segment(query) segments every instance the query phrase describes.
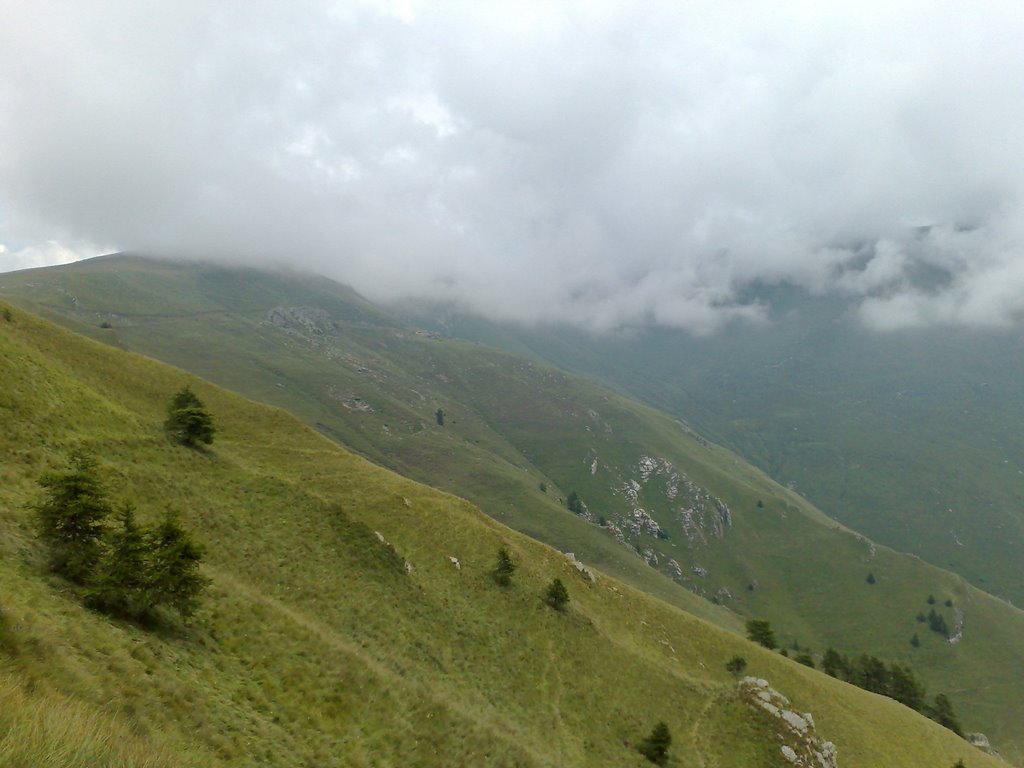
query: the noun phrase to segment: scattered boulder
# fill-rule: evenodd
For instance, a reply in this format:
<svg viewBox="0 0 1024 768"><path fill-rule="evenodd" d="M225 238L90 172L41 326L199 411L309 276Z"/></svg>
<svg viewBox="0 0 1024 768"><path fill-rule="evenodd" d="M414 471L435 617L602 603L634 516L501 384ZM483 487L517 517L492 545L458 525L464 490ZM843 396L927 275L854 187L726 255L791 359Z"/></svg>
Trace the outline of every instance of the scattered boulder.
<svg viewBox="0 0 1024 768"><path fill-rule="evenodd" d="M991 755L997 756L998 752L992 748L989 738L983 733L979 732L966 734L966 740L973 746Z"/></svg>
<svg viewBox="0 0 1024 768"><path fill-rule="evenodd" d="M459 559L453 556L448 556L448 559L452 565L457 569L455 570L461 570L461 565Z"/></svg>

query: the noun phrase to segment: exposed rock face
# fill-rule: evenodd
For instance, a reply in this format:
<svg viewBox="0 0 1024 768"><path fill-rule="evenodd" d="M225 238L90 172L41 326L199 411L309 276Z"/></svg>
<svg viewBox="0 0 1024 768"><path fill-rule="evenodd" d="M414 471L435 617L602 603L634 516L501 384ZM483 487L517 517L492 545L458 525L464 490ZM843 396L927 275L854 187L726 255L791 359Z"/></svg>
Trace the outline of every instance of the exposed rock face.
<svg viewBox="0 0 1024 768"><path fill-rule="evenodd" d="M267 312L267 321L276 326L286 328L294 328L311 334L324 335L334 332L337 327L325 310L311 307L274 307Z"/></svg>
<svg viewBox="0 0 1024 768"><path fill-rule="evenodd" d="M732 525L731 512L726 504L689 478L686 474L676 470L670 461L663 458L641 455L635 467L631 468L630 477L613 489L633 507L631 515L616 521L625 534L663 536L669 535L642 505L642 495L650 505L666 504L672 511L690 548L708 544L708 535L722 538L726 528Z"/></svg>
<svg viewBox="0 0 1024 768"><path fill-rule="evenodd" d="M791 709L789 700L770 686L766 680L749 676L741 679L738 684L740 695L746 703L765 713L779 726L780 750L784 758L798 768L838 768L836 747L833 743L822 739L816 733L813 718L810 713L799 713Z"/></svg>

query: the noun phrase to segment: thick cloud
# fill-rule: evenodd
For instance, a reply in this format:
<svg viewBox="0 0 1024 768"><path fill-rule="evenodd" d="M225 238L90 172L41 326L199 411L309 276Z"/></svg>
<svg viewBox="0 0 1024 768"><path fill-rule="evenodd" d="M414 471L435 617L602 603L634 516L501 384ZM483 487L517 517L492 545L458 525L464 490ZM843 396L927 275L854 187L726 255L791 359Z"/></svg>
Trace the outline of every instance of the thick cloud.
<svg viewBox="0 0 1024 768"><path fill-rule="evenodd" d="M93 242L139 251L301 265L347 282L376 299L447 299L500 318L569 321L596 328L658 323L707 332L734 318L758 318L766 308L741 302L751 284L786 282L857 301L866 324L881 329L939 323L1006 325L1024 316L1024 61L1024 20L1016 3L807 4L715 3L557 4L68 2L39 1L7 9L0 39L0 269L36 263L52 240L87 255Z"/></svg>

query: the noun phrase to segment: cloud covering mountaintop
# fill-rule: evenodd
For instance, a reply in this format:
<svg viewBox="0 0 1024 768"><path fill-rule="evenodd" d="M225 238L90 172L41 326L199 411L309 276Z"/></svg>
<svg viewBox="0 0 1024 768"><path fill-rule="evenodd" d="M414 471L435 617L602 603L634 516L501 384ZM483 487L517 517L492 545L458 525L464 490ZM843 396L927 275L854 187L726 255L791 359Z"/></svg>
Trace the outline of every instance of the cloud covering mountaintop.
<svg viewBox="0 0 1024 768"><path fill-rule="evenodd" d="M935 324L1006 325L1024 319L1024 16L1016 3L776 3L659 3L59 2L43 0L6 9L0 39L0 269L63 261L108 248L305 267L344 281L378 301L417 297L447 301L502 319L573 322L595 330L657 323L706 333L736 318L760 318L768 308L742 300L751 284L786 282L853 301L867 325L882 329Z"/></svg>

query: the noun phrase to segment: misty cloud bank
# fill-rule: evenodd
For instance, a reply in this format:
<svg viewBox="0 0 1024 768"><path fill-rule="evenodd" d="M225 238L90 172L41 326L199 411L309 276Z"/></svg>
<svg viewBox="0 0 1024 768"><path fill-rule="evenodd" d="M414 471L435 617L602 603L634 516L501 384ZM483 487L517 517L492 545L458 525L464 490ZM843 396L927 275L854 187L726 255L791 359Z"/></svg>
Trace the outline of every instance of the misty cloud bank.
<svg viewBox="0 0 1024 768"><path fill-rule="evenodd" d="M933 324L1005 325L1024 319L1024 19L1016 3L849 4L847 10L778 4L508 4L344 3L43 2L8 7L0 37L0 268L10 269L113 249L303 267L340 279L378 301L414 297L453 302L500 319L567 321L598 329L655 323L707 332L735 318L759 319L768 309L738 298L752 284L786 282L856 302L867 325L882 329Z"/></svg>

